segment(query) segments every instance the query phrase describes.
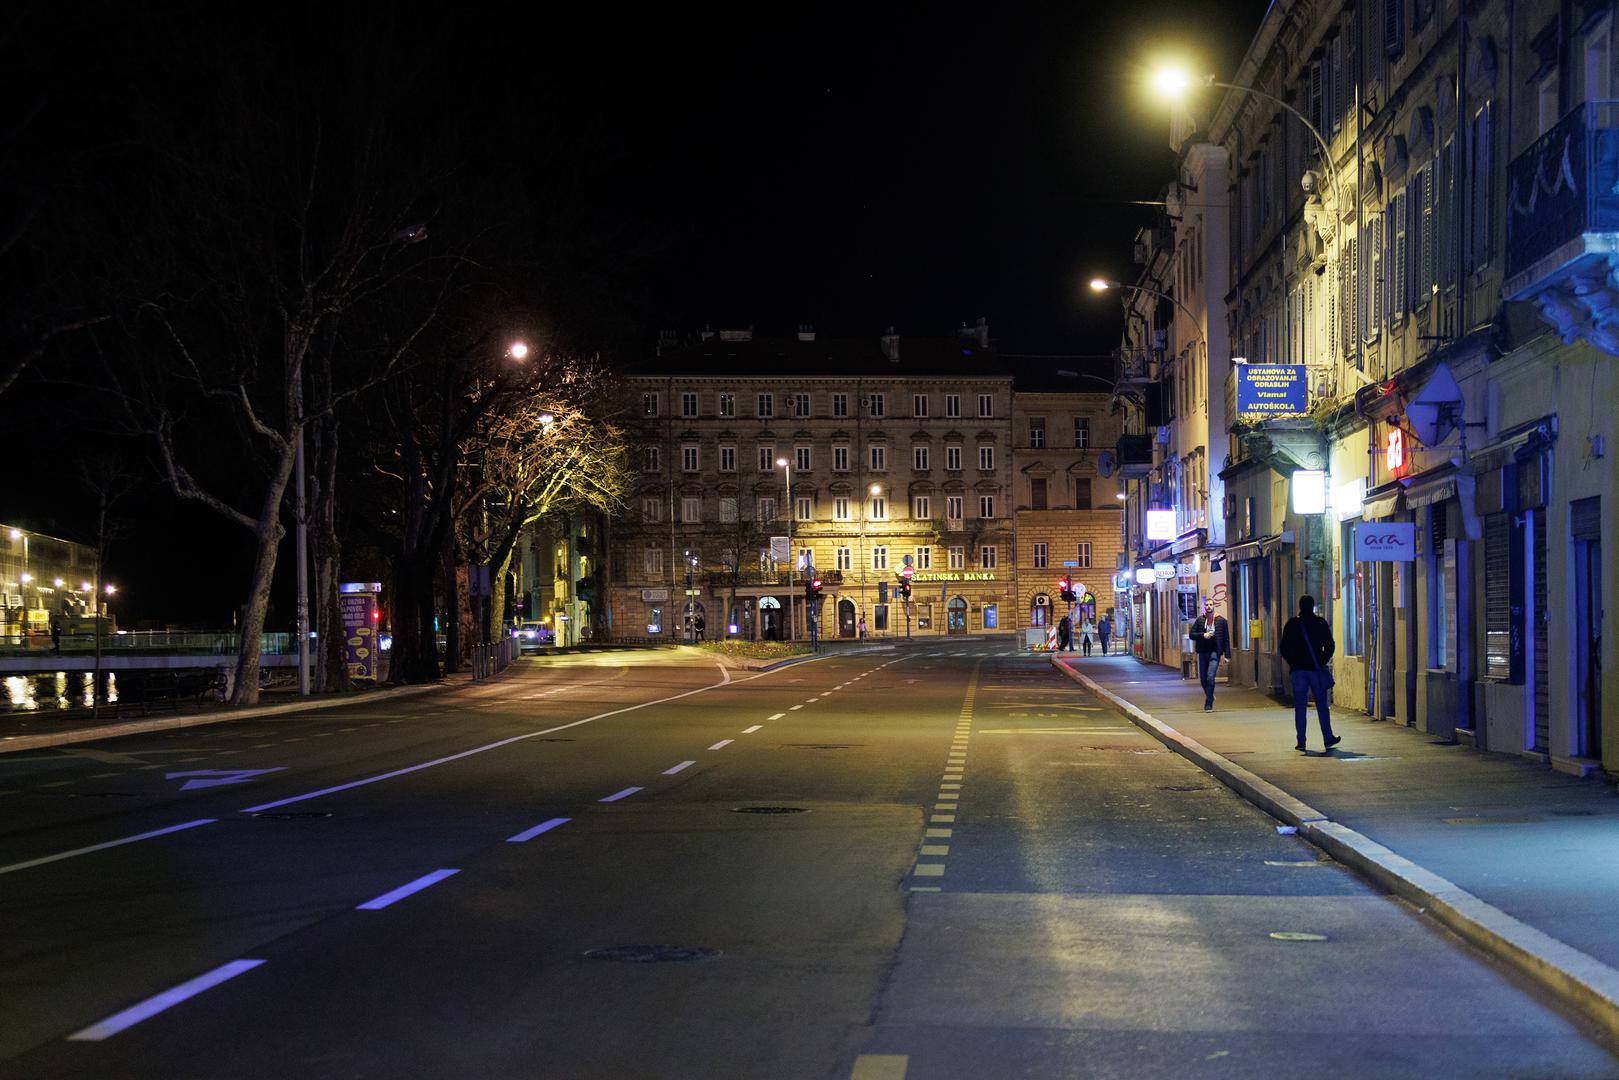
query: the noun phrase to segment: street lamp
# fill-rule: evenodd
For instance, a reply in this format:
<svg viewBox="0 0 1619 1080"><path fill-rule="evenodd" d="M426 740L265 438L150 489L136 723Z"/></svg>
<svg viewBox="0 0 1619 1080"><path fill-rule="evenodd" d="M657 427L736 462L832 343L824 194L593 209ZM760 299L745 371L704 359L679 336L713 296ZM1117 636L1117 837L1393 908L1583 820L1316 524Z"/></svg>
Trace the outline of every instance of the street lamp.
<svg viewBox="0 0 1619 1080"><path fill-rule="evenodd" d="M867 573L868 565L871 561L867 554L866 535L866 527L869 510L875 506L875 499L882 494L883 488L879 483L872 483L867 490L871 500L862 506L860 538L861 558L861 584L860 588L861 604L861 617L864 618L864 612L868 602L867 591Z"/></svg>
<svg viewBox="0 0 1619 1080"><path fill-rule="evenodd" d="M1127 284L1112 280L1098 277L1090 280L1089 287L1093 292L1101 293L1110 290L1118 290L1145 293L1170 301L1190 320L1199 340L1203 337L1200 324L1196 315L1172 294L1144 286Z"/></svg>
<svg viewBox="0 0 1619 1080"><path fill-rule="evenodd" d="M1298 110L1283 99L1252 87L1216 80L1212 74L1196 80L1182 69L1167 65L1155 72L1151 81L1158 96L1177 101L1196 86L1224 89L1257 96L1278 106L1298 119L1312 135L1319 146L1331 180L1336 207L1335 212L1342 213L1343 205L1337 169L1327 141L1317 127Z"/></svg>
<svg viewBox="0 0 1619 1080"><path fill-rule="evenodd" d="M778 457L775 462L776 466L783 468L785 472L785 495L789 512L789 550L788 613L789 617L788 636L789 641L796 639L796 611L793 580L793 572L796 561L796 554L794 548L794 528L796 516L796 507L791 486L791 462L785 457Z"/></svg>
<svg viewBox="0 0 1619 1080"><path fill-rule="evenodd" d="M507 351L507 356L512 359L521 363L526 359L529 353L529 346L524 342L520 340L510 344Z"/></svg>

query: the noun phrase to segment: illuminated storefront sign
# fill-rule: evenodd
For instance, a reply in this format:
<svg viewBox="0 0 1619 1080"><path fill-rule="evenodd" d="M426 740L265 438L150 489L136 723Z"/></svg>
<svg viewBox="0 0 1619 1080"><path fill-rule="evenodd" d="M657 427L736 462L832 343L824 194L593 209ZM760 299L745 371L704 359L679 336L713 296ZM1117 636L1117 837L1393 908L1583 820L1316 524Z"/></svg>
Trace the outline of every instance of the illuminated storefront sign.
<svg viewBox="0 0 1619 1080"><path fill-rule="evenodd" d="M933 573L919 572L913 574L910 580L918 583L937 582L935 583L994 581L996 577L995 573L980 572Z"/></svg>
<svg viewBox="0 0 1619 1080"><path fill-rule="evenodd" d="M1411 561L1415 559L1415 524L1407 522L1368 522L1354 527L1354 557L1357 562L1396 562Z"/></svg>
<svg viewBox="0 0 1619 1080"><path fill-rule="evenodd" d="M1153 540L1173 539L1177 536L1176 515L1174 509L1150 509L1145 512L1146 539Z"/></svg>
<svg viewBox="0 0 1619 1080"><path fill-rule="evenodd" d="M1409 457L1403 429L1396 427L1391 427L1386 436L1385 459L1386 469L1390 476L1397 477L1405 475L1409 467Z"/></svg>
<svg viewBox="0 0 1619 1080"><path fill-rule="evenodd" d="M1235 366L1236 378L1236 410L1239 415L1269 416L1303 414L1308 406L1307 367L1302 365L1245 364Z"/></svg>
<svg viewBox="0 0 1619 1080"><path fill-rule="evenodd" d="M1321 470L1297 470L1292 475L1292 510L1298 514L1320 514L1326 512L1327 496L1327 474Z"/></svg>

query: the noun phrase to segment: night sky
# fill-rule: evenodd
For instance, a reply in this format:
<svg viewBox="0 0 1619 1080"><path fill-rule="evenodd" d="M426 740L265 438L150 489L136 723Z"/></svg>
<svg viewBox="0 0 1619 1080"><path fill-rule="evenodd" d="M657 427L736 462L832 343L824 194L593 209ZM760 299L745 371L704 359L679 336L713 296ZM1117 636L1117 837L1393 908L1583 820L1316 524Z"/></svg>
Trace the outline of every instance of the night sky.
<svg viewBox="0 0 1619 1080"><path fill-rule="evenodd" d="M216 5L25 5L1 46L11 71L6 90L28 89L43 104L28 141L7 145L6 187L46 189L69 220L76 185L137 129L136 114L183 118L223 64L268 63L290 80L325 80L346 67L386 86L396 125L456 150L459 174L515 191L533 210L506 244L556 282L547 294L607 296L600 347L610 358L648 349L658 330L753 325L760 334L789 333L801 322L833 335L936 334L985 316L1003 352L1106 353L1118 339L1118 306L1081 287L1093 273L1130 277L1130 237L1155 211L1130 201L1157 199L1172 173L1165 111L1140 91L1152 59L1170 53L1229 77L1264 12L1263 3L1182 2L994 6L922 15L822 4L797 18L733 11L538 5L519 15L456 6L337 12L336 5L247 16ZM126 586L124 622L144 619L225 626L246 582L247 537L152 487L139 494L108 575ZM71 342L0 399L0 427L31 464L0 480L0 520L75 537L87 526L72 458L105 440L90 390L73 384ZM8 282L40 272L14 255L1 269ZM290 618L290 590L278 589L277 621ZM33 260L52 250L50 235L35 235Z"/></svg>

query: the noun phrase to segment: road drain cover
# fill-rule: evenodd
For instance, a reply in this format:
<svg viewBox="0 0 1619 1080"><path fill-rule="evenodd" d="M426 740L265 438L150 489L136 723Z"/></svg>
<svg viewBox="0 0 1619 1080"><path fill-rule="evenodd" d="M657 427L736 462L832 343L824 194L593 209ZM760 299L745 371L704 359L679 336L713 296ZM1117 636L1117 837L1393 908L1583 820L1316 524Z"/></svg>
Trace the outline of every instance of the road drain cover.
<svg viewBox="0 0 1619 1080"><path fill-rule="evenodd" d="M783 806L744 806L733 808L732 812L754 814L791 814L807 812L806 808Z"/></svg>
<svg viewBox="0 0 1619 1080"><path fill-rule="evenodd" d="M300 811L298 812L266 813L258 813L251 816L256 818L271 820L306 820L327 818L332 816L332 812L310 811Z"/></svg>
<svg viewBox="0 0 1619 1080"><path fill-rule="evenodd" d="M1322 942L1328 940L1326 935L1305 932L1289 931L1271 932L1268 936L1274 940L1293 942Z"/></svg>
<svg viewBox="0 0 1619 1080"><path fill-rule="evenodd" d="M589 950L584 954L586 958L592 959L636 963L684 962L713 959L722 955L719 949L674 946L670 945L628 945Z"/></svg>

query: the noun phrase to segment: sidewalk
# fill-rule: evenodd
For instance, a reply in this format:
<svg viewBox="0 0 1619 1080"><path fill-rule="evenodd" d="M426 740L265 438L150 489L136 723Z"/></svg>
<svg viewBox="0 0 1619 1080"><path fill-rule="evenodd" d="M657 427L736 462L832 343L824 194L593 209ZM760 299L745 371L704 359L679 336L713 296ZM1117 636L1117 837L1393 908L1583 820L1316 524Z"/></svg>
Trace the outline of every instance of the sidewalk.
<svg viewBox="0 0 1619 1080"><path fill-rule="evenodd" d="M1296 752L1293 711L1256 691L1218 685L1213 713L1204 713L1201 687L1170 669L1122 657L1084 659L1065 656L1053 663L1084 685L1121 700L1134 722L1299 830L1299 834L1413 902L1492 955L1518 968L1564 1001L1619 1036L1619 795L1606 779L1570 777L1519 759L1443 744L1423 732L1335 707L1333 729L1344 740L1326 756L1312 706L1307 755Z"/></svg>

